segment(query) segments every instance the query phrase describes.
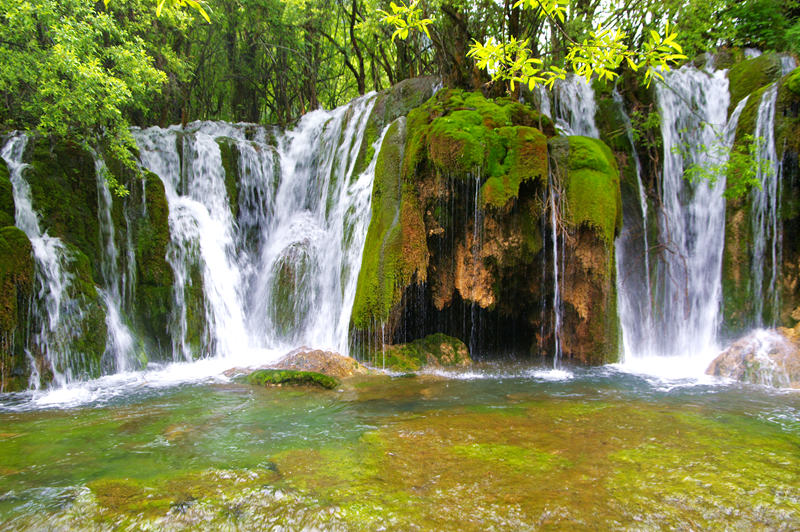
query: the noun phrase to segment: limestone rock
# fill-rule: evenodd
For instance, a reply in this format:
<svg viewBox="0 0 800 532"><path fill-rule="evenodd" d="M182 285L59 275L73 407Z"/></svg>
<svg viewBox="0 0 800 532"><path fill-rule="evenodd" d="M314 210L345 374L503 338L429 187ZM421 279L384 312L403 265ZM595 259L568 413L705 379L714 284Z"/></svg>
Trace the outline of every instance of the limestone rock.
<svg viewBox="0 0 800 532"><path fill-rule="evenodd" d="M800 332L790 329L780 328L768 330L757 330L741 338L732 344L713 361L705 373L711 375L731 378L738 381L779 387L800 389Z"/></svg>
<svg viewBox="0 0 800 532"><path fill-rule="evenodd" d="M327 351L305 347L301 347L291 351L270 367L277 369L297 370L315 372L338 378L344 378L368 373L367 369L354 359L335 352Z"/></svg>
<svg viewBox="0 0 800 532"><path fill-rule="evenodd" d="M406 344L384 346L383 352L377 354L385 364L386 368L398 371L416 371L424 367L458 367L468 366L472 363L467 346L461 340L440 333L436 333Z"/></svg>

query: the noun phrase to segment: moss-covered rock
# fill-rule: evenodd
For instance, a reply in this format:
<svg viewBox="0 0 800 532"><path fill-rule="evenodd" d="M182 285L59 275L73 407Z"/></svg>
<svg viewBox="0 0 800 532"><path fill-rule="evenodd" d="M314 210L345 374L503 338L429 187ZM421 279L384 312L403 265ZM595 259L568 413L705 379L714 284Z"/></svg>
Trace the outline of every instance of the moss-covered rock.
<svg viewBox="0 0 800 532"><path fill-rule="evenodd" d="M239 216L239 151L236 139L225 137L221 137L216 140L219 147L225 178L225 186L232 214L236 220Z"/></svg>
<svg viewBox="0 0 800 532"><path fill-rule="evenodd" d="M775 53L766 53L756 57L742 61L732 66L728 73L730 97L729 113L733 111L741 99L781 77L781 64L780 57Z"/></svg>
<svg viewBox="0 0 800 532"><path fill-rule="evenodd" d="M401 119L394 122L385 136L377 161L373 188L372 215L368 230L352 315L353 325L359 329L366 329L375 323L385 323L389 319L392 308L399 303L404 289L416 278L420 282L425 280L428 258L423 221L418 202L411 184L404 180L401 172L406 133L405 119Z"/></svg>
<svg viewBox="0 0 800 532"><path fill-rule="evenodd" d="M27 388L30 370L25 352L28 322L28 312L33 293L34 264L31 245L26 235L19 229L10 226L0 228L0 392L18 391Z"/></svg>
<svg viewBox="0 0 800 532"><path fill-rule="evenodd" d="M619 183L619 172L615 159L608 146L601 141L586 137L572 136L568 137L569 149L567 179L562 184L565 190L567 203L567 219L575 227L588 227L597 233L609 247L613 249L613 241L616 234L621 228L622 219L621 198Z"/></svg>
<svg viewBox="0 0 800 532"><path fill-rule="evenodd" d="M140 204L144 200L144 212L139 211L135 226L135 254L137 281L135 292L135 315L138 329L144 332L150 346L150 351L155 354L157 345L164 349L170 347L168 325L172 308L173 287L174 277L173 272L166 259L170 239L168 219L169 209L163 184L156 174L146 171L142 174L143 186L137 182L131 200L132 204Z"/></svg>
<svg viewBox="0 0 800 532"><path fill-rule="evenodd" d="M583 363L598 364L616 361L619 356L620 329L616 309L616 296L614 238L621 228L622 212L618 168L611 150L600 140L576 136L550 139L549 146L555 169L555 181L562 192L561 215L566 233L559 238L564 246L563 282L559 285L564 305L562 347L565 355Z"/></svg>
<svg viewBox="0 0 800 532"><path fill-rule="evenodd" d="M381 352L373 355L374 360L379 360L390 370L403 372L416 371L424 367L450 367L467 366L472 363L467 346L461 340L440 333L436 333L406 344L385 346Z"/></svg>
<svg viewBox="0 0 800 532"><path fill-rule="evenodd" d="M13 196L13 189L10 180L8 167L4 160L0 159L0 227L10 226L15 224L15 206Z"/></svg>
<svg viewBox="0 0 800 532"><path fill-rule="evenodd" d="M339 386L339 381L333 377L328 376L320 373L307 371L271 369L262 369L249 374L245 379L247 383L256 385L267 386L280 386L284 385L295 386L318 386L327 389L334 389Z"/></svg>
<svg viewBox="0 0 800 532"><path fill-rule="evenodd" d="M100 256L97 185L94 159L91 154L78 146L64 142L55 143L46 138L33 137L31 142L29 167L25 171L24 176L30 186L34 209L39 213L42 223L42 230L74 245L89 258L94 277L99 275Z"/></svg>

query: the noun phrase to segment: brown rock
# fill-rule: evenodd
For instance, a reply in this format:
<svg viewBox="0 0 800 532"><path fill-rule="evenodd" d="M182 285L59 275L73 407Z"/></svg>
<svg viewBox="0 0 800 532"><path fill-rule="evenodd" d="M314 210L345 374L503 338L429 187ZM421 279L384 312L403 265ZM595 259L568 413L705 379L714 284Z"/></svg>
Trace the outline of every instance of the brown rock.
<svg viewBox="0 0 800 532"><path fill-rule="evenodd" d="M781 328L768 330L757 330L734 342L713 361L707 370L706 374L731 378L738 381L779 387L800 389L800 338L794 330Z"/></svg>
<svg viewBox="0 0 800 532"><path fill-rule="evenodd" d="M368 369L352 358L334 352L312 349L304 346L291 351L269 368L276 369L285 369L318 372L336 378L343 378L358 375L368 374Z"/></svg>

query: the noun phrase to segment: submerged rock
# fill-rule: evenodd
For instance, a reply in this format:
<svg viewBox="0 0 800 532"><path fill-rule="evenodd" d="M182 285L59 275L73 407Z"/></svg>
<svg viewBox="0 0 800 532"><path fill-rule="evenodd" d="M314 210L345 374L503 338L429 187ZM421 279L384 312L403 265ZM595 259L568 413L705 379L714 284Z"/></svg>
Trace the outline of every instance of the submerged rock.
<svg viewBox="0 0 800 532"><path fill-rule="evenodd" d="M468 366L472 363L467 346L460 339L437 333L415 340L410 343L386 346L379 355L385 363L385 368L397 371L415 371L425 367L445 367Z"/></svg>
<svg viewBox="0 0 800 532"><path fill-rule="evenodd" d="M732 378L738 381L779 387L800 389L800 332L790 329L781 328L769 330L756 330L733 343L712 362L706 372L710 375Z"/></svg>
<svg viewBox="0 0 800 532"><path fill-rule="evenodd" d="M261 369L252 373L245 378L246 383L265 386L297 385L304 386L318 386L328 389L334 389L339 385L339 381L335 378L318 372L276 369Z"/></svg>

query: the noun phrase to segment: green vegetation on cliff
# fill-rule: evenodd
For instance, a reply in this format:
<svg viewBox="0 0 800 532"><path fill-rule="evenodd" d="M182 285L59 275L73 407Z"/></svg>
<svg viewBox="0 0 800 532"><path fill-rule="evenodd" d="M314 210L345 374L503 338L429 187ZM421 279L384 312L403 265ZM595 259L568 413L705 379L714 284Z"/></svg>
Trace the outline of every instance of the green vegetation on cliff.
<svg viewBox="0 0 800 532"><path fill-rule="evenodd" d="M26 366L27 362L24 352L28 314L28 305L32 299L34 268L31 245L26 235L14 226L0 228L0 392L14 391L26 388L29 370Z"/></svg>
<svg viewBox="0 0 800 532"><path fill-rule="evenodd" d="M471 364L471 360L467 346L459 339L440 333L436 333L405 344L385 346L381 352L372 353L375 360L381 362L388 369L401 372L416 371L424 367L446 367L463 366Z"/></svg>
<svg viewBox="0 0 800 532"><path fill-rule="evenodd" d="M566 180L562 182L566 196L566 220L575 227L584 226L592 228L604 241L611 248L617 231L621 228L622 219L621 200L619 182L619 171L614 157L609 147L600 140L577 136L568 137L569 151L566 173Z"/></svg>
<svg viewBox="0 0 800 532"><path fill-rule="evenodd" d="M730 96L729 113L733 110L742 98L769 84L779 78L781 74L781 61L776 53L766 53L757 57L745 60L737 63L731 67L728 73ZM750 100L755 98L751 95Z"/></svg>

